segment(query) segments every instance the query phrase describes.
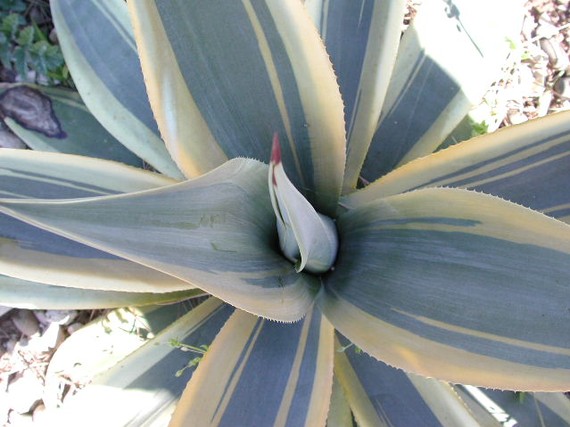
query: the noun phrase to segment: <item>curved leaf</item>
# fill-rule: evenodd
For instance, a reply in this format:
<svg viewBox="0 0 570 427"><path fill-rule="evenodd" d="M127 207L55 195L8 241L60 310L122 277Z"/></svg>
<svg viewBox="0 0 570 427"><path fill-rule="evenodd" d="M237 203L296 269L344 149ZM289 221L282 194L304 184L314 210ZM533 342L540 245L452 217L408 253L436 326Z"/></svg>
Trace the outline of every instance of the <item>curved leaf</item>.
<svg viewBox="0 0 570 427"><path fill-rule="evenodd" d="M444 186L468 188L498 196L542 212L567 222L570 220L570 195L566 184L570 179L570 112L565 112L530 121L521 125L509 127L451 147L427 157L416 160L401 167L371 184L367 187L343 198L342 205L350 207L356 207L378 198L425 187L440 187Z"/></svg>
<svg viewBox="0 0 570 427"><path fill-rule="evenodd" d="M197 421L205 425L292 426L306 425L311 426L325 425L332 388L333 348L333 329L318 310L311 310L303 320L294 324L281 324L261 319L243 312L236 312L230 319L215 339L184 393L171 422L171 426L191 425Z"/></svg>
<svg viewBox="0 0 570 427"><path fill-rule="evenodd" d="M175 178L183 177L170 156L161 139L148 101L126 6L122 0L110 0L103 2L92 0L55 0L50 2L53 19L57 30L58 38L66 61L82 99L93 114L113 136L133 152L160 171Z"/></svg>
<svg viewBox="0 0 570 427"><path fill-rule="evenodd" d="M67 399L61 411L56 411L52 424L59 425L75 425L84 423L87 418L92 425L118 425L125 426L156 425L167 425L176 404L195 368L191 367L184 369L194 357L191 353L183 351L172 344L173 339L186 345L197 347L210 343L233 311L231 307L211 298L197 307L156 335L153 339L106 372L95 378L93 382L71 399ZM185 369L180 376L176 376L177 370Z"/></svg>
<svg viewBox="0 0 570 427"><path fill-rule="evenodd" d="M254 160L234 159L212 172L194 180L157 189L128 194L70 201L1 200L0 211L62 236L152 268L183 280L248 311L271 318L292 321L301 318L312 303L318 282L316 277L296 273L292 265L275 248L276 232L275 221L267 188L267 166ZM187 289L188 285L182 282L167 288L154 287L153 292L169 292Z"/></svg>
<svg viewBox="0 0 570 427"><path fill-rule="evenodd" d="M0 213L0 273L24 280L40 283L86 289L140 292L151 292L157 289L167 292L192 288L179 280L135 263L105 253L44 231ZM4 198L68 198L89 197L150 189L176 182L169 178L114 162L56 153L44 153L26 150L5 150L0 150L0 196ZM71 296L78 291L69 291ZM97 184L92 183L97 176Z"/></svg>
<svg viewBox="0 0 570 427"><path fill-rule="evenodd" d="M153 304L167 304L198 296L204 295L204 292L198 289L168 293L119 292L107 291L101 291L68 287L48 285L0 275L0 303L5 306L29 309L46 309L55 310L116 308L128 306L143 306Z"/></svg>
<svg viewBox="0 0 570 427"><path fill-rule="evenodd" d="M134 166L143 167L143 162L105 130L85 106L80 97L76 92L62 88L25 85L1 85L0 106L5 122L12 131L25 142L27 146L35 150L66 153L113 160Z"/></svg>
<svg viewBox="0 0 570 427"><path fill-rule="evenodd" d="M364 353L342 337L337 337L336 344L335 375L343 387L356 419L360 425L389 426L447 426L451 427L460 426L479 426L466 406L449 385L437 380L410 375L377 361Z"/></svg>
<svg viewBox="0 0 570 427"><path fill-rule="evenodd" d="M5 198L11 197L24 198L72 198L97 196L144 190L172 184L176 181L163 175L127 166L123 164L110 161L60 153L52 153L24 150L1 149L0 154L0 197Z"/></svg>
<svg viewBox="0 0 570 427"><path fill-rule="evenodd" d="M352 412L345 396L345 394L338 380L337 376L334 376L333 381L333 386L330 407L326 427L353 427L353 417Z"/></svg>
<svg viewBox="0 0 570 427"><path fill-rule="evenodd" d="M344 193L354 189L371 141L377 127L380 114L394 65L400 37L400 31L405 9L405 0L340 0L329 2L308 0L304 3L310 11L333 62L345 104L345 119L348 138L347 145L347 158L344 182Z"/></svg>
<svg viewBox="0 0 570 427"><path fill-rule="evenodd" d="M326 292L322 302L325 314L337 329L367 352L391 365L416 373L453 382L505 389L558 391L566 389L570 381L570 331L566 326L570 319L568 278L570 274L570 226L541 214L494 197L458 189L424 189L379 200L341 215L338 222L342 244L335 269L326 279Z"/></svg>
<svg viewBox="0 0 570 427"><path fill-rule="evenodd" d="M522 6L517 0L498 3L491 0L473 2L469 0L447 0L423 3L413 23L404 34L379 123L363 167L362 176L370 182L389 172L396 167L414 159L432 153L468 112L472 105L478 103L490 84L497 79L509 49L508 38L517 39L524 14Z"/></svg>
<svg viewBox="0 0 570 427"><path fill-rule="evenodd" d="M173 0L166 2L141 1L128 3L132 17L151 102L161 131L180 168L189 176L196 176L221 164L226 158L249 157L269 162L271 136L276 132L283 136L283 155L289 177L319 211L331 214L336 208L345 162L345 136L343 124L343 105L330 61L320 39L301 2L274 0L249 0L221 5L210 2Z"/></svg>

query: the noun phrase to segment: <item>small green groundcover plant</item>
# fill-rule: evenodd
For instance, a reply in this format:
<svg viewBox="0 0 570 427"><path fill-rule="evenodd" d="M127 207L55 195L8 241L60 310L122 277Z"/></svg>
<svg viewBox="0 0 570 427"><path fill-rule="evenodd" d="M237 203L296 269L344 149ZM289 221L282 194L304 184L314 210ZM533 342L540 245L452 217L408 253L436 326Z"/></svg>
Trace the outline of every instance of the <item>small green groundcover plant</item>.
<svg viewBox="0 0 570 427"><path fill-rule="evenodd" d="M140 307L139 322L145 319L147 343L129 341L129 332L111 332L111 321L97 339L80 341L82 330L69 337L54 359L65 350L96 358L106 368L94 369L92 382L52 414L59 425L171 425L292 426L357 425L430 426L513 425L514 421L568 425L570 411L563 393L570 385L570 114L560 113L436 150L457 129L498 73L521 20L516 2L427 1L422 4L411 26L401 36L404 0L353 1L247 0L236 2L172 0L52 0L52 12L63 52L82 99L68 91L26 87L48 100L47 126L58 132L39 131L12 115L5 123L34 150L0 150L0 304L31 308L115 308L116 318L126 318L120 307ZM0 101L13 100L21 87L7 87ZM521 403L515 394L490 389L532 392ZM93 352L107 339L110 351ZM201 298L187 311L190 298Z"/></svg>
<svg viewBox="0 0 570 427"><path fill-rule="evenodd" d="M49 12L49 3L35 2L29 2L18 0L5 0L0 2L0 61L5 70L13 72L14 76L23 81L39 82L43 84L64 84L69 86L71 82L68 69L65 65L63 55L58 45L51 41L45 31L34 20L30 12L35 6L37 11L44 9L44 13Z"/></svg>

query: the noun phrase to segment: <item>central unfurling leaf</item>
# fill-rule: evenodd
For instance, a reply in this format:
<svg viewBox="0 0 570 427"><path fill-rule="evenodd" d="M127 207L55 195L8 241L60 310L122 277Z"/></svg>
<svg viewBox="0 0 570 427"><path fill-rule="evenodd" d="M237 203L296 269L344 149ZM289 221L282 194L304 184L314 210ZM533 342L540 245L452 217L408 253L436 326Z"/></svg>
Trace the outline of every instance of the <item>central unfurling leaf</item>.
<svg viewBox="0 0 570 427"><path fill-rule="evenodd" d="M313 207L295 187L287 177L281 161L281 150L277 134L274 135L269 174L269 188L271 200L277 219L277 228L281 250L285 256L294 263L297 272L304 270L317 274L326 272L330 269L335 260L338 248L338 238L336 228L332 219L315 211Z"/></svg>

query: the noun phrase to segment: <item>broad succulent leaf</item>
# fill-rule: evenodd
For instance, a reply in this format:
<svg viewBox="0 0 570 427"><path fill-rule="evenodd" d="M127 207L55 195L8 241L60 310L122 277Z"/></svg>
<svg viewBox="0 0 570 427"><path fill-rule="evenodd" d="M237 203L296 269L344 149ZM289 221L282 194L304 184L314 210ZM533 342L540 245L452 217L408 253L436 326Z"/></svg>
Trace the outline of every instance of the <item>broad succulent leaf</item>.
<svg viewBox="0 0 570 427"><path fill-rule="evenodd" d="M195 367L184 369L193 356L171 344L173 339L195 347L210 344L234 309L212 298L200 305L156 335L153 340L140 348L110 370L95 378L93 382L67 403L60 412L56 413L53 422L57 424L71 425L85 423L85 413L91 414L89 421L96 425L118 425L125 426L156 425L166 425L189 379L193 374ZM94 402L103 410L93 411ZM182 375L176 376L177 371L183 369Z"/></svg>
<svg viewBox="0 0 570 427"><path fill-rule="evenodd" d="M31 148L35 150L81 155L87 157L108 159L139 167L143 166L142 160L128 150L108 132L95 118L86 107L77 92L71 90L54 87L48 87L16 85L10 85L5 88L1 86L0 106L5 122L11 130Z"/></svg>
<svg viewBox="0 0 570 427"><path fill-rule="evenodd" d="M109 132L130 150L160 171L175 178L183 178L161 140L147 97L131 26L125 2L118 0L101 1L93 0L57 0L50 2L53 19L57 29L58 39L76 86L88 108Z"/></svg>
<svg viewBox="0 0 570 427"><path fill-rule="evenodd" d="M11 197L20 198L72 198L89 197L139 191L168 185L178 182L163 175L127 166L121 163L81 156L25 150L13 150L5 149L0 152L0 198L7 198ZM98 178L95 183L94 177Z"/></svg>
<svg viewBox="0 0 570 427"><path fill-rule="evenodd" d="M345 138L342 100L327 53L318 34L300 1L258 0L231 3L221 7L215 2L159 1L128 2L132 17L151 104L166 143L181 169L190 177L203 173L222 163L226 158L249 157L269 162L271 136L276 132L281 135L284 162L287 166L287 173L296 186L321 213L334 214L341 186L345 160Z"/></svg>
<svg viewBox="0 0 570 427"><path fill-rule="evenodd" d="M25 281L84 289L130 292L149 292L160 288L165 292L191 289L190 285L160 272L44 231L6 215L0 213L0 273ZM59 199L89 197L145 190L171 184L175 181L169 178L114 162L78 156L22 150L3 150L0 154L0 197L17 199L28 198L50 198ZM22 298L28 286L12 289L11 294L16 300L20 290ZM66 290L51 288L51 294ZM98 177L97 183L93 183L93 175ZM168 290L174 285L176 289Z"/></svg>
<svg viewBox="0 0 570 427"><path fill-rule="evenodd" d="M570 193L567 189L567 183L570 179L570 112L549 115L541 120L535 120L489 134L411 162L397 169L366 187L343 198L342 204L347 207L356 207L378 198L426 187L458 187L472 189L495 195L542 212L566 222L570 221Z"/></svg>
<svg viewBox="0 0 570 427"><path fill-rule="evenodd" d="M400 39L400 32L405 9L405 0L380 0L364 1L344 0L329 2L318 0L306 0L305 4L319 30L335 68L345 105L345 117L347 137L347 158L344 182L344 193L353 190L356 186L358 177L372 138L375 133L394 64Z"/></svg>
<svg viewBox="0 0 570 427"><path fill-rule="evenodd" d="M400 165L433 152L462 119L473 105L478 103L490 84L498 78L509 48L508 40L519 36L523 10L519 1L495 2L491 0L475 2L467 0L424 2L411 27L404 33L380 119L362 170L362 175L366 181L371 182Z"/></svg>
<svg viewBox="0 0 570 427"><path fill-rule="evenodd" d="M430 379L408 374L379 362L352 345L343 337L336 337L335 373L353 410L356 421L361 425L382 426L450 426L478 427L479 425L466 405L449 385L434 379Z"/></svg>
<svg viewBox="0 0 570 427"><path fill-rule="evenodd" d="M424 189L378 200L341 215L338 223L341 246L334 272L326 277L323 311L337 329L365 351L391 365L419 374L458 383L514 390L563 391L570 380L570 332L566 326L570 316L567 303L570 291L566 283L570 273L570 227L564 223L498 198L461 189Z"/></svg>
<svg viewBox="0 0 570 427"><path fill-rule="evenodd" d="M317 277L297 274L292 265L274 247L276 236L275 221L267 187L268 166L254 160L234 159L213 171L193 180L156 189L126 194L71 201L45 201L5 199L0 202L1 212L76 241L168 274L182 280L167 287L141 288L140 291L169 292L189 289L189 285L198 287L242 309L270 318L286 321L297 320L304 315L313 301L318 285Z"/></svg>
<svg viewBox="0 0 570 427"><path fill-rule="evenodd" d="M5 306L29 309L71 310L104 309L131 306L139 307L154 304L167 304L203 295L203 291L196 289L167 293L139 292L122 292L102 290L93 290L82 287L77 288L60 286L56 286L19 279L0 274L0 299ZM75 279L76 286L81 285L81 279ZM113 279L119 281L118 277Z"/></svg>
<svg viewBox="0 0 570 427"><path fill-rule="evenodd" d="M230 319L216 338L186 389L172 418L171 426L192 425L195 419L211 425L235 425L236 421L240 424L255 426L272 425L291 426L308 425L325 425L332 390L333 366L333 329L317 308L309 312L302 321L292 324L282 324L266 320L238 311Z"/></svg>

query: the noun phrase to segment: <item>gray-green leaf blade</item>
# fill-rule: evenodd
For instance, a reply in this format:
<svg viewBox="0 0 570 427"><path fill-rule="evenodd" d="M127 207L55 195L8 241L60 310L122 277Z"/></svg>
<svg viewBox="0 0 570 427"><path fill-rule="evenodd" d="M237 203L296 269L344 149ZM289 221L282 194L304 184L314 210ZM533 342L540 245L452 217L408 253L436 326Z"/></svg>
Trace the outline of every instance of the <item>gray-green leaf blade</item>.
<svg viewBox="0 0 570 427"><path fill-rule="evenodd" d="M425 189L379 200L344 214L339 218L340 239L343 243L334 272L327 277L323 311L338 330L367 352L391 365L413 372L454 382L506 389L524 389L558 391L566 388L570 377L570 335L566 324L570 317L567 303L570 292L567 279L570 273L570 227L564 223L494 197L460 189Z"/></svg>

